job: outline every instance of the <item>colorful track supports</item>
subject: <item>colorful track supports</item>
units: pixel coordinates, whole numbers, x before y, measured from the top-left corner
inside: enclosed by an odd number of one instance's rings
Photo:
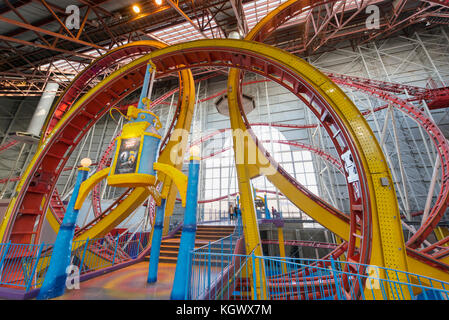
[[[351,217],[338,211],[306,191],[294,181],[280,168],[271,178],[273,184],[277,184],[282,193],[318,221],[350,242],[350,259],[361,262],[370,260],[370,242],[373,238],[376,258],[386,252],[388,263],[399,263],[401,267],[406,266],[404,259],[395,260],[398,256],[388,256],[388,252],[394,250],[382,239],[387,239],[392,233],[395,240],[401,241],[397,225],[399,220],[391,187],[391,179],[387,169],[376,161],[383,157],[378,157],[376,145],[370,142],[371,136],[369,130],[364,130],[364,123],[347,103],[344,95],[340,95],[341,100],[336,99],[339,92],[326,78],[316,74],[312,77],[297,77],[287,69],[301,63],[294,63],[294,57],[285,56],[292,61],[283,61],[280,56],[254,55],[245,43],[240,47],[215,49],[215,47],[227,47],[219,42],[210,42],[206,45],[195,47],[198,52],[177,53],[177,49],[192,49],[193,45],[175,46],[155,55],[160,61],[158,68],[163,69],[169,65],[161,74],[194,66],[212,65],[243,68],[266,76],[277,82],[286,86],[301,99],[307,96],[309,107],[315,108],[316,114],[325,125],[330,136],[334,137],[339,154],[354,157],[354,167],[358,170],[360,181],[350,187],[351,195]],[[44,155],[33,159],[34,168],[27,171],[28,176],[22,180],[18,188],[24,187],[8,209],[8,220],[0,227],[0,234],[4,239],[11,238],[15,241],[37,241],[40,232],[41,220],[30,215],[40,215],[44,213],[56,181],[49,176],[56,171],[56,178],[67,159],[56,158],[60,154],[69,154],[83,136],[76,133],[88,126],[88,120],[94,122],[102,113],[92,105],[99,102],[107,106],[123,99],[123,90],[141,84],[141,68],[135,63],[126,66],[138,74],[128,73],[128,69],[118,71],[99,84],[106,94],[95,96],[90,94],[89,101],[84,101],[73,106],[82,111],[72,113],[56,125],[56,132],[50,132],[47,146],[40,144],[40,150]],[[262,40],[282,22],[309,6],[310,1],[289,1],[275,12],[262,21],[248,39]],[[260,173],[256,165],[250,165],[240,171],[239,180],[239,187]],[[239,117],[236,129],[250,129],[239,109],[235,108],[235,117]],[[247,210],[249,241],[258,230],[251,223],[251,205]],[[229,92],[238,94],[239,84],[230,81]],[[378,208],[386,204],[394,211],[391,216]],[[184,119],[178,118],[178,122],[190,123],[191,114],[189,109]],[[175,195],[173,183],[169,193],[172,200]],[[248,197],[242,194],[242,199],[250,203],[251,191]],[[123,75],[135,81],[121,81]],[[73,102],[71,96],[66,94],[66,101]],[[276,59],[275,66],[269,63],[270,59]],[[269,157],[262,148],[257,151]],[[66,104],[63,111],[66,112],[71,104]],[[255,44],[260,49],[272,50]],[[244,194],[247,190],[244,187],[240,192]],[[322,100],[322,94],[329,96]],[[362,140],[364,134],[368,141]],[[349,149],[351,153],[343,153]],[[289,7],[294,4],[295,8]]]
[[[191,156],[189,165],[186,208],[185,209],[184,220],[177,261],[173,285],[170,299],[177,300],[189,299],[189,283],[191,271],[191,250],[193,250],[195,245],[197,213],[197,204],[198,196],[199,178],[200,158],[198,153]],[[193,147],[191,149],[197,149],[197,147]]]
[[[166,203],[166,199],[161,199],[161,205],[157,207],[156,212],[155,224],[154,224],[153,228],[151,246],[149,265],[149,271],[147,281],[149,283],[154,283],[157,281],[158,265],[159,261],[160,249],[162,238],[162,233],[164,221],[164,216]]]
[[[280,257],[285,258],[286,256],[285,248],[285,244],[283,230],[283,223],[281,224],[275,225],[277,226],[278,238],[279,245]],[[286,273],[287,271],[286,264],[282,264],[283,273]]]
[[[72,240],[74,236],[75,225],[79,210],[75,209],[74,208],[78,195],[81,184],[87,177],[89,168],[83,167],[79,169],[75,186],[62,223],[59,229],[52,254],[49,268],[47,272],[42,286],[39,292],[38,299],[50,299],[64,294],[67,276],[66,270],[70,263],[72,244]]]
[[[228,103],[231,127],[240,131],[233,131],[240,135],[234,134],[233,144],[236,170],[240,195],[239,201],[242,214],[243,229],[245,238],[246,254],[254,254],[261,257],[263,254],[259,230],[258,227],[256,211],[254,204],[254,194],[250,179],[250,173],[248,170],[248,166],[244,159],[252,153],[257,151],[257,149],[248,149],[244,136],[246,132],[241,130],[239,124],[239,111],[237,105]],[[260,259],[255,261],[253,258],[252,262],[258,264],[248,269],[250,270],[262,270],[262,272],[250,272],[256,286],[256,292],[252,292],[252,297],[267,298],[266,293],[266,287],[261,287],[260,284],[266,284],[265,266],[260,265]],[[228,97],[233,88],[228,86]]]
[[[318,118],[332,140],[340,157],[345,160],[345,166],[351,205],[351,216],[346,227],[331,219],[337,217],[347,219],[346,217],[309,193],[302,191],[302,186],[279,167],[272,157],[261,147],[261,164],[256,163],[254,171],[259,171],[267,167],[262,164],[268,162],[278,171],[266,176],[278,189],[304,211],[328,228],[349,241],[348,259],[362,263],[369,261],[377,265],[397,268],[407,271],[407,261],[396,196],[392,184],[392,179],[381,150],[371,130],[358,111],[347,98],[337,98],[334,94],[341,90],[337,87],[329,86],[324,76],[315,77],[311,70],[301,70],[305,81],[295,87],[293,93],[301,93],[301,95],[296,94]],[[290,0],[283,4],[271,12],[251,30],[246,39],[262,41],[282,23],[310,7],[310,2]],[[236,69],[230,71],[228,83],[228,101],[230,112],[233,104],[239,104],[237,111],[241,120],[233,129],[247,130],[252,135],[250,127],[241,107],[240,94],[240,84],[243,77]],[[351,168],[358,171],[356,181],[348,175]],[[257,138],[252,134],[253,140],[247,143],[258,145]],[[316,99],[320,94],[327,102],[321,103]],[[318,88],[319,94],[310,92],[312,87]],[[306,196],[295,197],[293,193]],[[305,204],[311,200],[312,204]],[[382,207],[389,202],[386,208]]]

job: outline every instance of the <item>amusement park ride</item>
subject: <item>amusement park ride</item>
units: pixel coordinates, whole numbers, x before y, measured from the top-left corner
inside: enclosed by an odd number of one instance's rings
[[[393,96],[394,86],[387,94],[385,84],[334,74],[324,74],[300,58],[280,49],[262,43],[277,27],[315,5],[315,1],[291,1],[284,3],[271,12],[254,27],[243,40],[229,39],[200,40],[169,46],[157,41],[138,41],[116,48],[101,56],[76,76],[54,105],[48,116],[37,151],[19,183],[0,227],[0,241],[8,246],[0,251],[2,272],[14,272],[27,289],[33,289],[38,299],[54,298],[64,294],[67,276],[66,270],[75,256],[81,262],[87,255],[107,260],[103,254],[88,246],[89,240],[104,237],[104,241],[115,241],[111,233],[123,220],[144,203],[152,207],[152,231],[145,250],[135,261],[149,253],[148,283],[157,283],[159,256],[166,218],[172,213],[178,192],[185,210],[177,262],[171,294],[171,299],[191,299],[194,285],[191,275],[199,266],[192,262],[197,222],[199,151],[193,142],[188,153],[187,138],[190,130],[195,103],[195,83],[190,68],[222,66],[230,68],[228,77],[227,100],[231,129],[242,134],[234,136],[234,153],[238,180],[241,233],[242,245],[229,268],[237,275],[244,264],[236,257],[245,257],[247,284],[252,299],[413,299],[431,296],[447,299],[449,292],[448,236],[429,246],[421,246],[437,226],[449,203],[449,145],[440,130],[428,116],[409,102]],[[331,139],[340,159],[336,159],[320,150],[310,150],[335,164],[345,175],[350,203],[350,212],[342,212],[312,193],[284,170],[264,148],[252,130],[242,106],[243,72],[256,73],[286,88],[311,110]],[[424,128],[436,145],[443,177],[441,190],[436,203],[430,210],[423,225],[405,242],[394,184],[384,153],[363,115],[338,85],[357,87],[379,97],[411,117]],[[305,213],[336,235],[341,241],[326,257],[306,264],[290,261],[285,255],[282,217],[271,215],[266,198],[257,196],[250,180],[262,174],[287,198]],[[124,117],[127,122],[107,152],[110,157],[115,149],[110,165],[103,160],[94,174],[88,175],[90,163],[87,159],[78,172],[78,179],[66,210],[62,214],[55,209],[56,182],[71,154],[91,127],[104,115],[141,87],[138,106],[129,106]],[[156,78],[172,73],[179,73],[180,82],[178,110],[164,138],[159,132],[163,125],[151,110],[159,101],[151,97],[153,84]],[[104,180],[111,186],[126,188],[123,195],[103,213],[99,205],[93,205],[96,218],[83,228],[76,227],[77,214],[91,192],[93,203],[98,202],[98,184]],[[280,257],[264,257],[259,232],[260,219],[276,225],[278,232]],[[109,75],[86,93],[80,91],[98,72],[129,57],[133,60]],[[54,246],[45,250],[38,245],[45,218],[58,234]],[[28,269],[13,270],[18,256],[35,258]],[[186,154],[190,154],[188,174],[181,172]],[[429,94],[420,90],[409,90],[413,96]],[[28,245],[14,251],[8,253],[9,247]],[[112,260],[126,253],[116,250]],[[288,288],[281,297],[276,289]],[[270,262],[277,263],[279,268],[270,268]],[[215,292],[225,289],[214,284]],[[447,98],[447,91],[436,95]],[[313,290],[307,293],[308,282]]]

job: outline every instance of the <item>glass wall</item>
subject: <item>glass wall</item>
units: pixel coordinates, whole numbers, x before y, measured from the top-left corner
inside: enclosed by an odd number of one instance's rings
[[[220,199],[216,201],[208,202],[200,205],[204,210],[204,220],[214,220],[220,215],[225,217],[228,213],[228,201],[234,201],[238,192],[237,180],[234,159],[234,152],[232,148],[231,131],[226,132],[212,139],[204,146],[203,155],[206,159],[202,161],[202,175],[204,179],[202,200]],[[286,144],[287,140],[277,128],[266,126],[253,126],[253,130],[259,140],[263,142],[264,148],[273,155],[275,159],[289,174],[319,197],[316,175],[313,162],[311,152]],[[257,190],[257,195],[263,197],[267,193],[267,202],[269,210],[273,207],[282,212],[283,218],[294,218],[304,220],[311,220],[308,216],[303,213],[285,197],[277,193],[278,191],[265,176],[260,176],[252,180],[253,187]],[[317,223],[306,223],[303,227],[318,227]]]

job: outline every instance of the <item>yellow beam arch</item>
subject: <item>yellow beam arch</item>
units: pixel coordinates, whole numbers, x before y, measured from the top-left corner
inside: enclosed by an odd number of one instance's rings
[[[154,170],[158,171],[158,175],[162,173],[170,177],[176,186],[181,196],[182,204],[184,208],[186,204],[187,182],[187,176],[181,171],[170,165],[169,165],[156,162],[152,165]],[[162,198],[166,198],[167,194],[162,193],[161,196]],[[166,187],[163,191],[167,192],[169,191]]]
[[[109,167],[106,168],[101,170],[92,175],[89,179],[86,180],[81,184],[78,196],[75,203],[74,209],[79,210],[82,206],[85,200],[85,199],[91,190],[100,182],[108,176],[110,169]]]

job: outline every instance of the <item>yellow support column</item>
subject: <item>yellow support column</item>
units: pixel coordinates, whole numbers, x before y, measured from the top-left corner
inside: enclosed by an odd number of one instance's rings
[[[174,128],[170,136],[170,139],[158,158],[158,162],[171,165],[180,170],[182,170],[183,161],[187,147],[188,137],[190,131],[196,99],[195,94],[195,86],[193,76],[191,70],[184,70],[180,72],[182,77],[182,78],[187,80],[182,82],[182,91],[181,108]],[[161,179],[164,183],[164,188],[163,193],[167,193],[164,222],[163,235],[168,234],[170,221],[174,208],[178,191],[176,187],[169,177],[165,177],[161,174]]]
[[[277,228],[278,234],[279,247],[280,255],[283,259],[284,258],[286,257],[285,250],[284,238],[283,231],[283,227],[279,227]],[[287,272],[286,263],[283,263],[282,266],[283,273],[285,273]]]
[[[177,195],[177,189],[176,187],[173,183],[170,188],[171,191],[168,194],[168,196],[166,202],[166,214],[164,218],[163,234],[164,236],[168,234],[170,226],[171,217],[172,217]]]
[[[247,163],[248,157],[252,151],[258,150],[248,150],[247,138],[240,128],[239,120],[240,118],[238,109],[234,107],[229,109],[231,127],[233,130],[233,144],[236,170],[237,174],[241,205],[243,229],[245,238],[246,252],[248,255],[252,253],[256,256],[263,256],[263,254],[254,204],[253,192],[250,180],[250,175],[248,171]],[[250,265],[250,277],[256,285],[256,292],[252,292],[252,297],[259,299],[268,299],[265,271],[265,267],[261,259],[255,258],[255,266]],[[232,87],[228,87],[228,91],[232,91]],[[251,271],[255,269],[255,274]]]
[[[449,235],[449,229],[446,227],[436,227],[434,231],[436,237],[438,241],[439,241],[445,238]],[[442,245],[444,246],[448,246],[449,244],[447,243],[445,244]]]

